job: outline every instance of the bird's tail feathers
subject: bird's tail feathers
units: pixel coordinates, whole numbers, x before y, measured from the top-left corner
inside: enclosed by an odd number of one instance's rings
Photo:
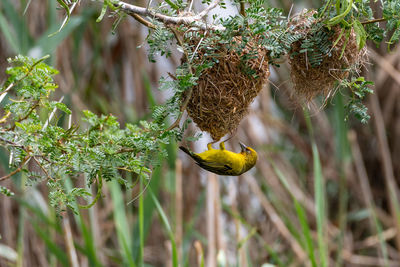
[[[194,153],[190,151],[186,147],[180,146],[179,147],[180,149],[187,154],[197,162],[201,161],[202,160],[201,157],[200,157]]]
[[[193,153],[186,148],[187,147],[179,146],[180,149],[184,152],[190,156],[193,156]]]

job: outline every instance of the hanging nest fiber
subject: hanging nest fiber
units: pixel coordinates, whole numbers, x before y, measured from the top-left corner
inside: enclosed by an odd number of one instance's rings
[[[269,76],[269,71],[267,55],[266,51],[256,46],[255,43],[248,42],[245,46],[239,36],[234,39],[233,48],[228,50],[218,43],[217,53],[213,53],[212,57],[200,49],[197,52],[198,59],[193,64],[207,60],[212,60],[215,62],[213,66],[203,71],[196,85],[192,90],[192,94],[186,109],[189,115],[201,130],[209,133],[216,142],[228,133],[234,132],[242,119],[248,111],[248,107],[261,90],[263,85],[267,80]],[[187,98],[187,93],[183,93],[183,100]],[[242,50],[238,49],[242,44],[244,47]],[[244,60],[247,56],[251,59]]]
[[[307,101],[311,101],[314,97],[320,94],[324,95],[326,98],[334,94],[336,81],[341,81],[347,78],[352,71],[358,72],[360,68],[366,61],[366,57],[367,51],[365,47],[359,51],[355,33],[352,28],[349,32],[345,31],[341,33],[342,29],[337,25],[330,30],[323,26],[318,26],[318,20],[313,17],[316,11],[305,11],[291,19],[289,25],[289,32],[303,36],[297,41],[292,43],[289,55],[289,63],[291,67],[291,78],[294,85],[295,94],[299,96]],[[307,47],[312,49],[305,53]]]

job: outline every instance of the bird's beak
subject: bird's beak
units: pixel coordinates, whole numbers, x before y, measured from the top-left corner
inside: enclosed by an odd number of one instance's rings
[[[247,146],[240,142],[239,142],[241,149],[242,152],[245,152],[247,148]]]

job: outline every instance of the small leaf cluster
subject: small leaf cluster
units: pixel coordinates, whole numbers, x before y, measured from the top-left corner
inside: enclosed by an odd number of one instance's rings
[[[335,46],[339,40],[344,39],[341,55],[342,57],[351,35],[355,34],[357,46],[360,51],[366,44],[367,40],[371,40],[377,44],[381,43],[391,30],[393,33],[389,41],[389,45],[398,40],[400,35],[398,14],[400,0],[386,1],[382,2],[383,17],[376,19],[371,8],[371,1],[365,0],[327,0],[324,4],[314,15],[309,17],[311,29],[306,32],[307,36],[302,36],[297,39],[301,41],[301,47],[299,53],[306,53],[307,59],[312,67],[318,67],[321,63],[324,57],[330,55],[331,48]],[[351,96],[346,106],[349,114],[352,114],[363,123],[367,122],[369,118],[367,107],[363,105],[361,100],[369,93],[373,92],[368,86],[371,82],[365,81],[363,77],[358,77],[358,73],[354,73],[348,79],[341,82],[345,88],[350,88]],[[341,32],[336,40],[332,40],[331,30],[334,29]],[[377,22],[387,21],[387,27],[383,28]]]
[[[368,0],[327,0],[322,8],[318,12],[318,17],[322,18],[325,25],[329,28],[340,25],[342,34],[348,39],[352,30],[355,32],[358,48],[361,50],[365,45],[367,40],[372,40],[377,46],[383,41],[385,37],[389,37],[388,48],[394,43],[399,41],[400,35],[400,17],[399,13],[400,7],[400,0],[381,1],[382,14],[382,18],[374,18],[374,14],[371,7],[372,2]],[[349,101],[346,105],[347,110],[363,123],[366,123],[369,119],[367,107],[360,101],[368,94],[373,92],[367,85],[373,84],[362,77],[353,77],[341,83],[351,90],[351,97]]]
[[[148,56],[149,62],[156,62],[156,56],[159,55],[167,57],[167,58],[171,56],[171,49],[174,36],[170,30],[166,28],[163,24],[153,19],[153,24],[157,26],[154,30],[150,30],[146,40],[149,46]]]
[[[291,35],[286,32],[287,22],[281,9],[270,7],[265,7],[265,4],[263,0],[250,0],[244,17],[240,14],[226,18],[221,18],[218,22],[224,26],[226,30],[219,32],[221,44],[232,45],[232,39],[236,36],[240,36],[243,42],[241,48],[237,52],[240,54],[246,44],[251,41],[256,42],[257,46],[265,49],[268,53],[268,59],[273,65],[275,60],[286,54],[290,46],[290,43],[284,41]],[[258,51],[253,51],[255,57]]]
[[[160,105],[153,108],[153,112],[152,116],[155,121],[165,120],[167,117],[172,118],[178,118],[182,112],[181,108],[182,94],[197,84],[197,82],[199,75],[193,74],[193,73],[187,63],[185,63],[178,67],[177,67],[175,76],[171,78],[161,77],[159,84],[159,90],[170,90],[173,94],[165,103],[164,105]],[[181,134],[177,132],[177,134]]]
[[[46,105],[49,110],[56,104],[46,101],[48,97],[57,87],[52,77],[58,73],[58,71],[48,66],[42,62],[44,59],[36,61],[30,58],[21,56],[16,57],[8,60],[10,64],[14,64],[14,67],[10,67],[6,71],[8,78],[4,86],[5,89],[13,87],[16,93],[16,97],[21,98],[23,101],[10,101],[4,108],[6,114],[10,114],[14,122],[20,122],[26,119],[31,122],[38,120],[38,116],[33,108],[39,104]]]
[[[373,90],[368,87],[374,83],[370,81],[366,81],[364,77],[358,77],[353,79],[350,81],[344,81],[343,86],[350,88],[351,94],[350,100],[346,103],[345,107],[347,110],[346,120],[348,119],[350,114],[353,114],[360,122],[365,124],[369,121],[370,117],[367,107],[361,101],[369,94],[373,93]]]
[[[400,1],[398,0],[389,0],[383,2],[383,18],[387,20],[386,29],[384,32],[384,35],[387,35],[387,33],[392,33],[392,34],[388,42],[388,48],[390,48],[390,45],[394,44],[394,43],[399,41],[400,37]]]
[[[4,114],[0,126],[0,144],[8,149],[11,159],[11,168],[25,173],[29,177],[27,185],[32,185],[45,180],[50,192],[49,196],[51,205],[60,208],[64,207],[75,208],[72,204],[76,197],[86,197],[92,194],[85,189],[77,187],[68,192],[64,186],[64,177],[85,177],[89,186],[97,182],[98,189],[102,184],[102,180],[109,181],[115,179],[130,189],[138,179],[149,179],[152,168],[159,165],[160,154],[164,158],[168,156],[165,147],[171,140],[180,138],[182,134],[180,130],[165,131],[165,121],[167,109],[159,107],[154,110],[153,121],[142,121],[138,124],[127,124],[122,128],[116,117],[110,115],[97,115],[89,111],[83,111],[83,120],[85,128],[74,125],[63,126],[62,122],[67,116],[71,116],[71,111],[64,104],[51,100],[51,92],[58,86],[54,83],[53,76],[58,72],[41,61],[19,56],[9,61],[13,66],[7,69],[9,76],[7,81],[2,88],[0,94],[8,93],[8,102],[4,107]],[[37,167],[31,170],[26,166],[29,161]],[[1,192],[5,194],[11,194],[2,187]]]
[[[1,186],[0,187],[0,194],[2,194],[9,197],[14,195],[14,193],[12,191],[5,187]]]
[[[294,52],[290,55],[293,56],[299,53],[305,53],[305,54],[310,65],[314,68],[320,66],[326,56],[330,57],[331,55],[332,43],[330,37],[332,36],[332,32],[323,27],[321,23],[316,23],[315,25],[307,35],[302,37],[303,38],[300,46],[300,50],[298,52]],[[309,18],[312,19],[312,17]]]
[[[324,18],[327,27],[331,27],[338,25],[347,30],[353,29],[357,37],[357,41],[360,49],[365,45],[366,40],[370,40],[374,42],[378,45],[382,42],[385,37],[389,37],[388,48],[400,39],[400,16],[399,12],[400,8],[400,0],[395,0],[381,1],[382,14],[382,18],[374,18],[372,7],[371,9],[372,2],[368,0],[328,0],[319,11],[319,17]],[[382,22],[385,21],[385,24],[378,24],[378,22]]]

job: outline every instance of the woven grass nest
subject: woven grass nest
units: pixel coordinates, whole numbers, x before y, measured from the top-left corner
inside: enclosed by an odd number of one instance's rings
[[[218,58],[217,62],[210,68],[206,69],[200,76],[197,84],[192,90],[192,94],[186,109],[189,115],[201,130],[208,132],[215,141],[219,140],[228,133],[232,133],[237,129],[238,125],[247,112],[249,106],[261,90],[263,84],[267,81],[269,74],[268,60],[266,55],[267,51],[257,47],[252,42],[248,42],[243,50],[239,54],[233,49],[228,50],[222,46],[218,47],[217,55],[213,54],[213,59]],[[199,60],[207,60],[204,51],[198,50]],[[240,37],[234,39],[234,47],[239,47],[242,41]],[[256,52],[255,56],[248,60],[243,60],[242,56],[248,56]],[[183,94],[183,100],[187,97]]]
[[[301,46],[305,39],[301,39],[293,43],[289,55],[289,63],[291,67],[291,78],[294,85],[295,94],[299,96],[307,101],[311,101],[314,97],[320,94],[324,95],[326,98],[333,95],[335,91],[335,82],[345,80],[352,70],[358,72],[360,68],[366,61],[366,56],[367,52],[366,48],[359,50],[356,40],[356,35],[352,29],[348,38],[344,33],[340,38],[341,30],[340,26],[336,26],[331,29],[329,40],[331,48],[329,54],[323,55],[323,59],[320,65],[312,67],[306,53],[299,53],[303,49]],[[311,34],[312,26],[318,22],[312,18],[316,11],[304,11],[292,19],[289,24],[289,28],[292,33],[306,36],[306,40]],[[320,30],[329,31],[326,27]],[[337,43],[333,46],[336,41]]]

